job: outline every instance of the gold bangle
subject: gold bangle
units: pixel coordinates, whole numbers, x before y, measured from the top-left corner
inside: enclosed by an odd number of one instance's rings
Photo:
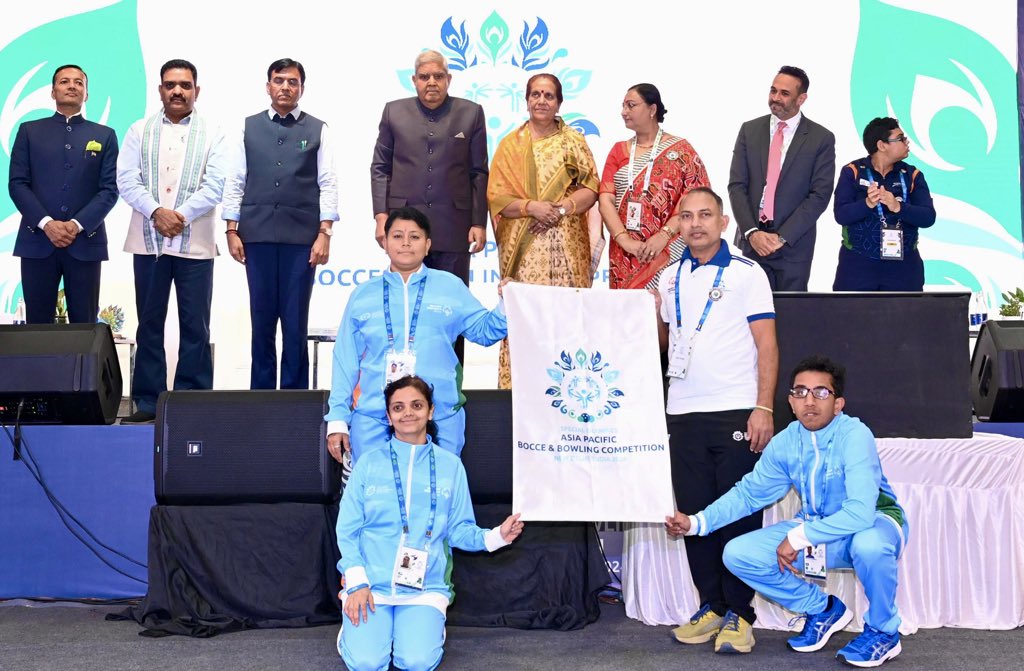
[[[764,406],[759,405],[755,405],[754,408],[757,409],[763,410],[769,412],[770,414],[774,414],[774,412],[772,408]]]
[[[572,202],[572,211],[568,214],[573,215],[577,213],[578,206],[576,202],[570,196],[568,199],[571,204]]]
[[[527,199],[525,201],[521,201],[520,208],[520,218],[525,218],[527,215],[527,208],[531,200]]]
[[[629,232],[628,231],[624,229],[613,235],[612,241],[617,240],[617,238],[621,235],[627,234]]]
[[[668,226],[664,226],[658,231],[664,233],[669,240],[673,238],[675,234]]]

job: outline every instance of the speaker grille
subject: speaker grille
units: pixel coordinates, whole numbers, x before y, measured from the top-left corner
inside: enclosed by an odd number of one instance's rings
[[[475,504],[502,503],[512,503],[512,413],[511,390],[465,390],[466,434],[465,446],[461,455]]]
[[[340,469],[326,451],[324,415],[327,408],[327,391],[182,391],[165,393],[160,397],[155,435],[156,497],[161,504],[200,504],[246,502],[331,502],[337,500],[340,489]]]
[[[13,422],[18,415],[23,424],[109,424],[115,421],[122,392],[122,379],[112,335],[107,324],[78,324],[64,325],[47,324],[43,325],[0,325],[0,422]]]

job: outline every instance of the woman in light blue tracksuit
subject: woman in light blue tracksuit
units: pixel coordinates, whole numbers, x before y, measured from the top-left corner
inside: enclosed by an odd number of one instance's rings
[[[400,669],[432,670],[440,663],[443,653],[445,615],[451,593],[445,579],[448,557],[444,544],[468,551],[496,550],[516,540],[524,526],[517,515],[509,516],[501,526],[487,531],[476,526],[465,471],[458,456],[434,446],[433,406],[430,387],[420,377],[410,376],[391,383],[384,391],[389,423],[395,435],[378,449],[367,451],[356,464],[342,501],[337,524],[337,539],[342,558],[337,565],[344,577],[343,609],[346,617],[338,637],[338,650],[350,671],[386,670],[392,661]]]
[[[389,271],[359,286],[351,295],[339,327],[334,349],[332,383],[328,415],[328,449],[339,462],[343,451],[351,450],[354,461],[368,450],[385,445],[387,425],[382,391],[391,367],[407,366],[412,352],[412,371],[433,386],[440,447],[460,455],[464,443],[465,419],[461,386],[462,372],[452,344],[459,335],[484,346],[503,340],[508,331],[501,303],[491,311],[484,308],[457,276],[422,265],[429,248],[430,225],[427,217],[414,208],[400,208],[390,213],[385,226],[385,249],[391,261]]]

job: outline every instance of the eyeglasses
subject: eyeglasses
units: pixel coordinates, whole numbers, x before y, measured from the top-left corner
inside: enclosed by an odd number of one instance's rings
[[[909,138],[904,133],[894,138],[889,138],[884,140],[884,142],[889,143],[896,143],[898,142],[909,143]]]
[[[836,395],[835,391],[823,386],[812,388],[802,386],[798,386],[789,390],[789,395],[795,398],[800,399],[806,398],[809,393],[816,399],[821,400],[825,400],[832,396]]]

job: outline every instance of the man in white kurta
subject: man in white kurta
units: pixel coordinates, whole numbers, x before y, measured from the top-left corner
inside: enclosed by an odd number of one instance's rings
[[[221,200],[229,157],[222,133],[196,113],[194,105],[199,93],[196,67],[187,61],[176,59],[162,65],[158,90],[164,107],[157,115],[138,121],[129,129],[118,161],[117,182],[121,197],[134,209],[123,251],[134,254],[134,272],[138,318],[137,349],[131,395],[138,411],[122,423],[146,423],[154,421],[158,395],[168,387],[164,334],[171,284],[175,287],[180,335],[173,389],[212,389],[213,367],[210,346],[210,323],[214,258],[218,253],[214,237],[215,206]]]

